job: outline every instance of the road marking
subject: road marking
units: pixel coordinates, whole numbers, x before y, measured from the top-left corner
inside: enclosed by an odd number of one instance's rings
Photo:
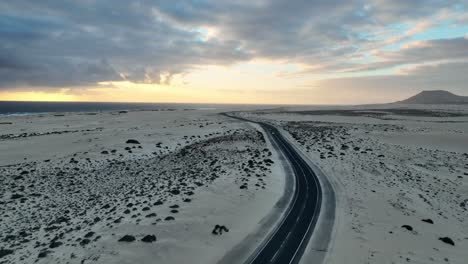
[[[295,184],[296,186],[294,196],[294,200],[290,207],[289,208],[287,213],[283,218],[280,223],[275,230],[270,236],[266,242],[262,245],[260,250],[258,250],[254,258],[249,262],[250,264],[254,262],[258,257],[260,254],[271,241],[277,233],[281,228],[286,220],[289,216],[297,201],[298,197],[298,182],[299,181],[295,180]],[[282,150],[286,148],[285,147],[283,143],[278,140],[275,140],[275,141],[283,152],[285,152]],[[297,176],[297,172],[295,166],[292,166],[294,172]],[[287,159],[291,161],[289,162],[292,163],[295,161],[289,159],[286,155],[285,155]],[[298,164],[296,160],[294,164]],[[276,136],[272,137],[276,139]],[[276,135],[275,134],[272,133],[272,135]],[[291,155],[289,152],[287,153]]]
[[[322,199],[321,195],[322,191],[320,187],[320,183],[317,176],[292,144],[279,132],[279,137],[275,132],[276,128],[270,124],[259,122],[262,127],[267,127],[266,131],[269,131],[275,142],[280,148],[290,163],[298,166],[302,174],[299,174],[297,169],[293,166],[293,170],[298,179],[296,179],[296,187],[299,186],[299,177],[302,176],[306,183],[306,197],[305,202],[293,226],[290,230],[287,236],[283,241],[271,260],[273,262],[280,252],[284,245],[289,239],[291,233],[295,228],[304,211],[309,199],[309,183],[308,178],[304,172],[303,167],[305,167],[308,174],[312,176],[315,184],[316,194],[316,200],[313,214],[306,231],[304,234],[289,263],[290,264],[294,261],[306,238],[309,234],[312,223],[316,223],[317,215],[320,211],[318,207],[320,201],[321,204]],[[295,188],[294,201],[289,208],[287,213],[275,230],[264,243],[253,259],[248,263],[252,263],[254,262],[283,226],[285,221],[290,215],[298,199],[298,188]],[[259,123],[243,118],[238,118],[245,121]]]

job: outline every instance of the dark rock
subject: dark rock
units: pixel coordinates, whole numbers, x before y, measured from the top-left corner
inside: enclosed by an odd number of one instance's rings
[[[6,235],[4,239],[2,240],[5,242],[12,241],[16,240],[17,237],[14,235]]]
[[[154,235],[147,235],[141,239],[142,242],[151,243],[155,241],[156,241],[156,236]]]
[[[84,237],[86,238],[90,238],[90,237],[94,236],[95,232],[91,232],[93,231],[87,233],[87,235],[86,233]]]
[[[19,194],[13,194],[11,197],[11,199],[19,199],[25,197],[23,195]]]
[[[46,251],[48,250],[44,251],[43,251],[38,254],[38,258],[43,258],[47,256],[50,251]]]
[[[117,241],[121,242],[131,242],[135,241],[135,237],[130,235],[126,235],[124,236]]]
[[[128,144],[140,144],[140,142],[134,139],[130,139],[125,142]]]
[[[0,258],[4,257],[5,256],[13,253],[15,251],[8,249],[2,249],[4,248],[0,249]]]
[[[212,230],[212,234],[216,235],[220,235],[224,232],[229,232],[229,228],[228,230],[227,227],[223,225],[215,225],[214,229]]]
[[[413,230],[412,226],[408,225],[403,225],[400,227],[407,229],[409,231],[413,231]]]
[[[101,154],[109,154],[109,152],[107,151],[102,151]]]
[[[51,223],[56,224],[57,224],[69,222],[71,220],[68,217],[62,216],[58,218],[53,222]]]
[[[91,242],[90,239],[84,238],[86,239],[81,240],[80,243],[81,246],[84,246],[90,243]]]
[[[447,237],[442,237],[438,239],[445,243],[449,244],[453,246],[455,246],[455,244],[453,240],[451,238]]]
[[[433,220],[431,219],[422,219],[422,221],[427,223],[434,224]]]
[[[49,246],[49,248],[56,248],[62,245],[63,245],[63,243],[59,241],[53,241]]]
[[[180,194],[180,191],[178,189],[174,189],[170,191],[172,193],[170,194],[176,195]]]
[[[171,221],[175,220],[175,218],[171,216],[166,217],[164,220],[167,221]]]

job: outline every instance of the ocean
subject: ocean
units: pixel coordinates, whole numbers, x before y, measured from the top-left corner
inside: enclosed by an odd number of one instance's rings
[[[164,110],[168,111],[173,110],[204,110],[225,109],[232,108],[234,105],[210,104],[201,104],[167,103],[119,103],[97,102],[36,102],[14,101],[0,101],[0,115],[22,115],[42,113],[73,112],[95,112],[114,111],[149,110]],[[236,105],[236,107],[243,107],[240,105]]]

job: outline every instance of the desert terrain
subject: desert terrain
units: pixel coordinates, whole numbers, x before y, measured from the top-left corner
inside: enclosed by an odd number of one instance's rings
[[[278,155],[260,128],[219,115],[212,111],[152,111],[42,114],[2,117],[0,141],[0,235],[1,263],[216,263],[238,244],[247,238],[243,249],[247,257],[268,230],[269,225],[265,228],[263,222],[274,223],[285,204],[277,204],[285,194],[285,174]],[[257,232],[261,235],[252,237]]]
[[[173,111],[132,111],[85,113],[57,113],[2,117],[0,141],[1,220],[0,235],[1,263],[241,263],[251,255],[281,218],[290,201],[292,176],[288,163],[259,125],[241,121],[221,115],[219,110],[177,110]],[[468,257],[468,211],[468,107],[461,105],[457,106],[399,105],[392,104],[371,106],[276,107],[265,110],[236,111],[234,115],[275,125],[332,183],[337,202],[331,242],[326,251],[325,263],[464,263]]]

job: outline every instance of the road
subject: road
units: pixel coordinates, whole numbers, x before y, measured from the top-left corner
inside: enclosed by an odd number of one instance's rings
[[[315,228],[321,207],[322,197],[322,190],[317,176],[311,168],[274,126],[261,122],[256,122],[246,119],[226,114],[227,116],[241,120],[259,124],[271,137],[276,142],[284,156],[288,159],[293,170],[296,179],[295,188],[290,207],[277,227],[248,260],[246,264],[287,263],[299,263],[306,247]]]

